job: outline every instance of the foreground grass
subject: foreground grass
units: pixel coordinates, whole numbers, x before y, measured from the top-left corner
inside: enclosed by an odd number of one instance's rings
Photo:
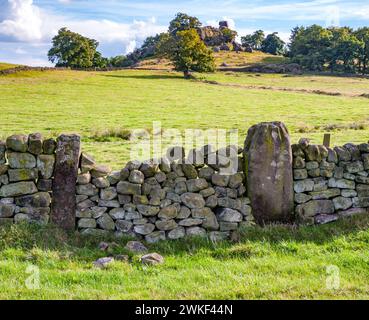
[[[283,121],[288,125],[294,143],[303,136],[310,137],[314,142],[321,143],[323,135],[332,128],[338,127],[332,138],[332,144],[337,145],[349,142],[360,143],[367,141],[369,136],[368,115],[369,99],[346,96],[330,96],[307,93],[302,93],[229,87],[184,80],[181,74],[172,72],[129,70],[103,73],[67,71],[47,72],[24,72],[0,77],[0,138],[15,133],[29,133],[38,131],[46,135],[56,136],[61,133],[78,133],[82,135],[85,150],[93,153],[99,162],[109,164],[118,169],[129,159],[130,142],[119,137],[128,130],[137,129],[151,129],[153,121],[161,121],[163,128],[192,129],[207,129],[211,128],[238,129],[240,136],[239,144],[242,145],[248,129],[251,125],[263,121]],[[238,81],[246,84],[250,81],[257,84],[284,81],[280,86],[306,87],[320,89],[324,86],[335,86],[335,90],[368,90],[368,80],[317,77],[313,79],[306,77],[287,77],[264,75],[257,77],[227,75],[223,72],[203,77],[232,84]],[[357,123],[364,125],[359,126],[351,125]],[[98,132],[109,132],[102,135]]]
[[[151,252],[158,252],[165,257],[165,265],[146,268],[139,263],[139,256],[131,256],[131,262],[116,262],[106,270],[95,269],[92,265],[93,260],[108,254],[97,250],[98,240],[82,238],[74,234],[69,235],[52,227],[43,227],[20,225],[5,229],[0,229],[0,299],[345,299],[369,299],[369,253],[367,249],[369,240],[369,217],[362,217],[325,226],[300,228],[284,226],[273,226],[263,229],[256,227],[243,230],[240,243],[234,244],[224,242],[215,244],[203,239],[190,239],[156,244],[149,247]],[[40,289],[36,290],[27,289],[25,282],[30,275],[26,272],[30,265],[37,266],[40,270]],[[338,267],[340,276],[340,288],[335,290],[327,288],[326,283],[329,278],[327,271],[328,266]],[[127,254],[123,248],[128,239],[113,239],[118,245],[111,254]]]

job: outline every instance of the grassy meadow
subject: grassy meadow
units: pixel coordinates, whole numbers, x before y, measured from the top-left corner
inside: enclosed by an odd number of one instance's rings
[[[164,242],[149,246],[149,250],[163,255],[166,261],[162,266],[146,267],[141,264],[139,255],[133,255],[123,249],[128,239],[104,239],[108,241],[114,241],[115,245],[110,254],[127,254],[131,257],[129,262],[116,261],[105,270],[95,269],[92,262],[100,257],[104,257],[108,254],[98,249],[99,239],[82,238],[75,234],[67,234],[51,227],[42,227],[19,225],[0,229],[0,299],[369,299],[369,253],[367,249],[369,240],[369,217],[359,217],[324,226],[299,228],[283,226],[271,226],[263,229],[255,227],[242,230],[240,243],[221,242],[213,243],[204,239],[189,239],[178,241]],[[27,287],[27,281],[35,270],[31,267],[37,265],[36,278],[39,274],[39,286]]]
[[[298,141],[302,137],[308,137],[317,143],[322,143],[323,133],[332,132],[332,144],[337,145],[349,142],[367,142],[369,137],[369,118],[368,113],[369,99],[359,95],[369,92],[369,79],[314,76],[285,76],[281,75],[221,73],[199,75],[197,80],[184,80],[181,74],[169,71],[124,70],[111,72],[48,71],[28,71],[0,77],[0,138],[18,132],[29,133],[39,131],[48,136],[56,136],[62,132],[82,134],[84,150],[93,153],[98,161],[119,169],[129,158],[130,142],[125,139],[125,133],[133,129],[152,129],[152,121],[161,121],[163,128],[188,129],[204,129],[215,128],[239,130],[239,144],[242,145],[248,129],[252,125],[262,121],[282,121],[287,124],[293,141]],[[325,92],[313,93],[314,90],[339,92],[341,96],[330,96]],[[283,88],[293,89],[285,92]]]
[[[104,239],[118,243],[111,254],[130,254],[131,262],[116,262],[106,270],[93,269],[92,262],[108,253],[98,250],[99,239],[82,238],[75,234],[66,234],[53,228],[19,225],[0,229],[0,299],[345,299],[369,299],[369,251],[369,217],[359,217],[320,227],[271,226],[264,229],[253,227],[242,230],[240,243],[221,242],[216,244],[203,239],[191,239],[157,244],[149,246],[151,252],[155,251],[165,256],[166,264],[155,267],[144,267],[135,256],[123,250],[127,239]],[[55,137],[62,133],[79,133],[82,137],[84,150],[94,155],[100,163],[119,169],[129,160],[132,142],[126,139],[132,129],[152,129],[152,121],[161,121],[163,129],[205,129],[214,128],[239,130],[239,144],[242,145],[250,126],[263,121],[284,121],[295,143],[303,136],[321,144],[324,133],[332,133],[332,145],[340,145],[349,142],[361,143],[369,141],[369,99],[361,95],[369,94],[369,80],[361,78],[308,75],[280,75],[225,72],[198,75],[196,80],[184,80],[181,74],[167,70],[123,70],[114,72],[36,71],[21,72],[0,77],[0,139],[14,133],[40,132],[47,136]],[[217,57],[217,63],[231,61],[229,65],[264,62],[278,63],[269,57],[235,56]],[[40,288],[36,290],[27,289],[25,282],[29,275],[26,271],[31,264],[40,268]],[[341,285],[335,291],[326,287],[328,266],[339,267]]]

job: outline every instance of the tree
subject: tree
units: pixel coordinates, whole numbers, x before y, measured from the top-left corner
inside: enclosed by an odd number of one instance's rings
[[[307,28],[302,28],[297,32],[294,35],[290,44],[290,50],[289,54],[293,61],[310,70],[317,71],[323,70],[328,60],[327,57],[327,51],[330,47],[332,36],[332,32],[318,25],[313,25]]]
[[[215,69],[215,64],[213,55],[211,50],[207,48],[195,29],[190,29],[177,32],[175,36],[169,37],[165,43],[162,43],[162,51],[173,63],[177,71],[183,71],[185,78],[191,77],[191,71],[202,72],[213,72]]]
[[[258,30],[253,33],[254,34],[247,35],[241,38],[241,40],[242,44],[246,47],[250,47],[255,50],[260,50],[262,44],[265,39],[265,36],[264,31],[260,30]]]
[[[169,33],[174,36],[175,36],[178,32],[187,30],[200,28],[202,25],[198,18],[190,16],[184,13],[177,13],[176,17],[170,22],[169,29]]]
[[[51,62],[56,64],[57,67],[86,68],[94,67],[96,63],[101,64],[102,62],[101,54],[97,52],[98,43],[95,39],[90,39],[79,34],[71,31],[66,28],[62,28],[52,40],[53,47],[48,51],[48,57]]]
[[[369,53],[369,27],[362,27],[364,28],[359,28],[355,33],[356,38],[357,38],[360,43],[360,47],[358,51],[358,63],[359,71],[363,74],[364,74],[368,73]]]
[[[223,28],[222,27],[221,32],[223,36],[224,42],[229,43],[233,42],[236,38],[237,36],[237,32],[232,30],[228,28]]]
[[[263,52],[275,55],[280,55],[284,53],[285,43],[277,34],[278,34],[276,31],[275,33],[269,34],[264,40],[261,45],[261,49]]]

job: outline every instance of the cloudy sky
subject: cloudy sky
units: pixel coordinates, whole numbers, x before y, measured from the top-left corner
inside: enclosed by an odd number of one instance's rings
[[[61,27],[65,27],[89,37],[96,39],[100,42],[99,50],[106,56],[113,56],[129,52],[141,44],[146,37],[166,30],[169,22],[177,12],[184,12],[199,17],[204,24],[216,25],[219,20],[228,20],[241,36],[261,28],[267,32],[278,31],[283,39],[288,40],[290,29],[297,25],[309,25],[316,23],[326,26],[335,25],[348,25],[352,27],[369,26],[369,0],[230,0],[158,0],[154,1],[144,0],[0,0],[0,61],[32,65],[49,65],[47,58],[47,52],[50,47],[51,39]]]

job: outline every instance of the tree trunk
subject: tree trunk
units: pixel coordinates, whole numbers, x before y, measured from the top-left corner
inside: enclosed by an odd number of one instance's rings
[[[190,70],[185,70],[184,73],[184,77],[185,79],[189,79],[193,76],[192,75]]]

